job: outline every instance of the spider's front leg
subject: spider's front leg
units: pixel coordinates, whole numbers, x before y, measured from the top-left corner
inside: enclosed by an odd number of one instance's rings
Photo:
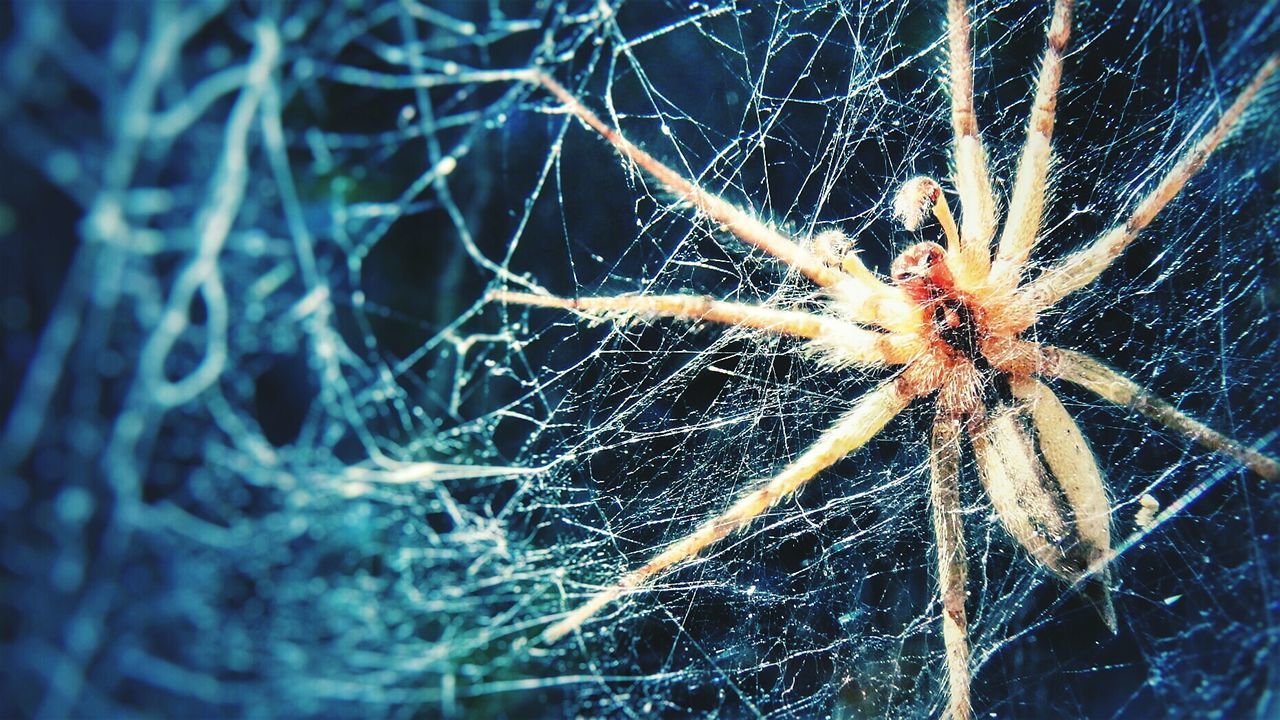
[[[1210,156],[1237,125],[1266,83],[1280,68],[1280,53],[1274,53],[1267,59],[1209,132],[1198,141],[1139,203],[1124,222],[1116,225],[1085,247],[1044,271],[1034,280],[1024,286],[1020,294],[1029,310],[1023,329],[1033,323],[1036,316],[1055,305],[1071,294],[1093,283],[1172,199],[1178,195],[1187,183],[1205,164]]]
[[[965,607],[967,579],[967,559],[964,539],[959,487],[961,419],[955,414],[940,406],[935,419],[932,432],[930,456],[932,514],[938,565],[938,589],[943,611],[942,620],[947,670],[947,712],[951,720],[967,720],[971,715],[968,625]]]
[[[974,107],[973,67],[970,40],[971,33],[966,0],[948,0],[947,20],[948,32],[949,79],[952,109],[954,182],[963,212],[961,222],[962,263],[966,273],[985,274],[989,266],[990,242],[995,232],[997,208],[987,160]]]
[[[544,72],[534,72],[528,77],[556,97],[565,109],[587,125],[614,147],[616,151],[657,180],[668,190],[745,242],[768,253],[843,300],[856,316],[855,322],[881,327],[892,332],[914,333],[919,330],[918,314],[899,289],[868,278],[865,274],[850,274],[829,266],[814,252],[728,201],[700,187],[625,138],[619,130],[605,123],[569,91]]]
[[[689,321],[708,321],[807,339],[812,349],[822,354],[830,365],[868,368],[904,364],[919,353],[919,340],[915,336],[871,331],[833,317],[795,310],[786,310],[751,304],[722,301],[706,296],[690,295],[627,295],[573,298],[495,290],[490,292],[487,299],[512,304],[573,310],[588,313],[601,313],[619,319],[667,317]]]
[[[1024,265],[1036,243],[1041,225],[1051,159],[1051,143],[1057,109],[1057,95],[1061,79],[1064,50],[1071,31],[1072,0],[1056,0],[1047,34],[1047,48],[1042,62],[1026,138],[1018,168],[1007,217],[989,280],[998,287],[1011,289],[1017,285]]]

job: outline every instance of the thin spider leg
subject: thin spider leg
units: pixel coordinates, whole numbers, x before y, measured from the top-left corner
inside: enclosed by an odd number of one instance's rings
[[[1280,460],[1247,447],[1183,413],[1169,403],[1102,362],[1084,353],[1042,345],[1043,372],[1082,387],[1117,405],[1132,409],[1181,434],[1185,435],[1207,449],[1233,458],[1261,477],[1271,480],[1280,480]]]
[[[914,337],[867,330],[835,318],[799,311],[770,308],[749,304],[720,301],[707,296],[683,295],[650,295],[568,298],[496,290],[488,295],[491,300],[533,306],[612,314],[624,317],[668,317],[686,320],[704,320],[757,329],[810,340],[820,347],[829,350],[845,364],[869,367],[903,364],[920,352],[920,341]]]
[[[1063,65],[1063,53],[1070,35],[1072,20],[1072,0],[1057,0],[1047,34],[1047,47],[1040,70],[1035,97],[1009,208],[991,275],[992,284],[1013,288],[1036,242],[1041,225],[1051,157],[1051,144],[1056,114],[1057,100]]]
[[[732,533],[748,526],[754,519],[797,491],[816,475],[875,437],[887,423],[907,406],[914,396],[895,380],[890,380],[859,399],[849,412],[828,429],[805,451],[778,474],[739,496],[724,512],[705,522],[692,533],[670,545],[642,567],[625,575],[615,584],[597,592],[583,604],[544,631],[540,639],[543,644],[553,643],[568,633],[575,631],[600,610],[621,596],[646,586],[662,573],[697,556],[704,550]]]
[[[961,423],[959,417],[939,409],[933,425],[930,456],[932,513],[938,565],[938,588],[943,610],[942,620],[947,670],[947,714],[951,720],[967,720],[971,717],[969,649],[965,603],[967,592],[967,562],[958,479],[959,475]]]
[[[1212,153],[1237,124],[1243,114],[1268,79],[1280,66],[1280,52],[1270,56],[1208,134],[1180,159],[1173,168],[1139,204],[1128,219],[1097,238],[1089,245],[1043,273],[1024,288],[1023,294],[1032,310],[1038,313],[1053,306],[1072,293],[1092,283],[1120,254],[1130,243],[1181,190],[1194,174],[1199,171]]]
[[[626,139],[620,132],[606,124],[571,93],[548,75],[539,72],[532,75],[533,79],[554,95],[568,111],[588,125],[625,157],[643,169],[679,198],[688,202],[743,241],[768,253],[844,299],[857,310],[857,321],[877,325],[894,331],[913,332],[919,328],[919,316],[899,289],[880,283],[867,283],[863,277],[850,275],[827,265],[813,252],[718,196],[703,190]]]
[[[990,242],[996,226],[996,202],[991,183],[986,153],[981,138],[974,108],[973,66],[970,45],[970,24],[965,0],[948,0],[949,67],[954,139],[954,182],[961,201],[961,242],[966,262],[985,274],[989,264]]]

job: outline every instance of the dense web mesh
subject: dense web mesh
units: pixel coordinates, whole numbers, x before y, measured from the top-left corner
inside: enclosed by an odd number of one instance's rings
[[[0,12],[5,167],[0,250],[4,433],[0,449],[0,641],[3,645],[0,715],[508,716],[931,717],[944,708],[942,644],[928,499],[927,439],[933,403],[921,399],[873,441],[740,533],[549,646],[535,639],[548,624],[726,506],[741,488],[780,469],[886,373],[830,369],[792,340],[710,324],[609,319],[486,301],[495,288],[578,296],[686,292],[811,310],[822,299],[808,282],[686,208],[523,77],[540,66],[636,143],[690,178],[801,239],[833,226],[854,237],[868,265],[884,273],[896,251],[923,238],[892,220],[891,194],[917,173],[947,180],[950,140],[944,2],[869,2],[297,2],[15,3]],[[1055,385],[1096,452],[1113,500],[1119,634],[1110,635],[1087,604],[1018,550],[994,516],[971,467],[962,476],[976,711],[1003,717],[1273,716],[1277,709],[1280,494],[1264,480],[1162,428],[1067,385]],[[1101,357],[1197,417],[1257,448],[1277,452],[1280,331],[1280,83],[1272,81],[1207,167],[1107,273],[1037,324],[1032,336]],[[1038,264],[1063,256],[1119,219],[1213,122],[1280,40],[1280,4],[1143,0],[1078,7],[1058,117],[1052,192]],[[972,9],[978,110],[1001,197],[1010,190],[1050,3],[979,3]],[[1144,494],[1164,512],[1140,529]]]

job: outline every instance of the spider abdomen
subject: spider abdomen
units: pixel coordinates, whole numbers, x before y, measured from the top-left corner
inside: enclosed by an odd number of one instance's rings
[[[1107,626],[1114,631],[1115,619],[1103,568],[1110,555],[1109,503],[1094,456],[1060,402],[1048,388],[1033,379],[1014,377],[1009,381],[1014,403],[974,418],[973,446],[981,480],[1001,522],[1015,541],[1050,571],[1071,583],[1084,581],[1083,593],[1095,605]]]

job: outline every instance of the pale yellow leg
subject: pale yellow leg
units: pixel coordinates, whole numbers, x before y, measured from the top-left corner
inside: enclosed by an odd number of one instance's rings
[[[597,592],[583,604],[544,631],[540,639],[545,644],[553,643],[566,634],[576,630],[593,615],[622,595],[645,586],[665,571],[698,556],[702,551],[734,532],[745,528],[756,518],[798,490],[816,475],[871,439],[912,400],[913,396],[901,389],[896,381],[889,381],[859,399],[848,413],[822,434],[809,448],[778,474],[741,495],[721,514],[705,522],[692,533],[670,545],[645,565],[625,575],[615,584]]]
[[[982,142],[974,108],[973,66],[970,45],[970,26],[965,0],[948,0],[949,69],[954,140],[953,154],[954,170],[953,178],[961,205],[961,240],[965,263],[985,273],[990,261],[990,243],[996,227],[996,199],[992,188],[985,149]]]
[[[1125,223],[1114,227],[1087,246],[1046,271],[1025,287],[1022,294],[1031,310],[1038,313],[1055,305],[1070,294],[1092,283],[1179,192],[1196,172],[1202,168],[1208,158],[1235,126],[1267,80],[1280,68],[1280,53],[1270,56],[1208,134],[1180,159],[1174,167],[1140,203]]]
[[[1056,113],[1057,97],[1063,65],[1063,53],[1071,31],[1072,0],[1056,0],[1047,36],[1047,46],[1039,74],[1035,98],[1008,212],[990,277],[993,286],[1011,289],[1017,285],[1023,268],[1037,240],[1041,225],[1051,159],[1051,143]]]
[[[720,197],[703,190],[626,139],[620,132],[606,124],[566,89],[545,73],[535,73],[531,77],[555,96],[568,111],[592,128],[621,154],[656,179],[671,192],[689,203],[743,241],[770,254],[843,299],[858,313],[857,321],[901,332],[917,332],[920,324],[917,311],[898,288],[866,283],[824,263],[815,253]]]
[[[799,311],[786,310],[717,300],[708,296],[684,295],[646,295],[570,298],[495,290],[487,297],[501,302],[606,314],[623,317],[665,317],[697,321],[702,320],[756,329],[811,340],[816,348],[830,352],[839,364],[866,368],[904,364],[921,352],[921,340],[914,336],[883,333],[865,329],[835,318]]]
[[[1247,447],[1183,413],[1170,404],[1095,358],[1080,352],[1046,346],[1042,348],[1044,372],[1082,387],[1115,404],[1136,410],[1159,423],[1188,437],[1207,449],[1229,456],[1264,478],[1271,480],[1280,479],[1280,460]]]
[[[970,660],[965,603],[967,595],[967,560],[959,488],[959,472],[961,423],[959,419],[940,410],[933,425],[930,459],[931,479],[931,502],[938,567],[938,587],[943,611],[942,622],[947,672],[947,716],[952,720],[968,720],[971,715],[970,684]]]

